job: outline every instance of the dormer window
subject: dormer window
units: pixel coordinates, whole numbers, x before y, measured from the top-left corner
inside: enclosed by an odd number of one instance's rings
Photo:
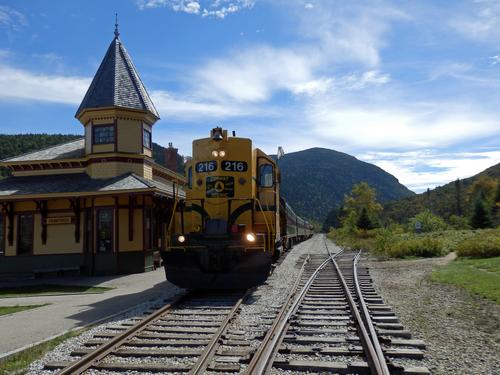
[[[113,125],[94,125],[93,128],[93,144],[97,145],[102,144],[111,144],[115,143],[115,126]]]
[[[152,141],[151,132],[148,130],[144,128],[143,131],[143,146],[147,148],[152,149]]]

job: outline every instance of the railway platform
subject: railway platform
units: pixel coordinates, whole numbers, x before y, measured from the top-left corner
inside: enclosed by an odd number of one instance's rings
[[[98,277],[62,277],[50,279],[31,280],[12,282],[2,282],[0,286],[4,288],[11,286],[46,284],[69,285],[87,285],[114,288],[103,293],[95,294],[77,294],[11,298],[0,298],[0,306],[29,305],[38,305],[49,304],[45,306],[8,315],[0,316],[0,331],[2,335],[0,342],[0,359],[22,349],[56,336],[68,331],[93,324],[139,305],[162,297],[169,298],[181,290],[166,280],[163,267],[152,272],[120,276]]]

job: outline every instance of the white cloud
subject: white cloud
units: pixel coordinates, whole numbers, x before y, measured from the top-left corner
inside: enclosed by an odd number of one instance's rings
[[[377,86],[385,84],[390,82],[390,76],[381,72],[377,70],[369,70],[360,75],[355,73],[353,73],[343,77],[339,80],[338,87],[350,90],[360,90],[370,86]]]
[[[0,98],[11,99],[23,99],[70,104],[79,104],[90,84],[91,79],[84,77],[61,76],[36,74],[25,70],[0,65]]]
[[[386,35],[394,22],[410,18],[405,12],[383,2],[349,2],[324,0],[315,2],[314,7],[305,12],[298,12],[299,22],[301,26],[298,30],[301,37],[312,39],[318,46],[326,58],[335,62],[351,62],[360,63],[364,66],[375,67],[380,64],[380,50],[386,46]]]
[[[449,23],[452,28],[467,38],[474,40],[489,42],[493,41],[496,42],[500,39],[498,31],[500,28],[500,3],[495,0],[493,1],[476,1],[470,5],[470,8],[467,8],[451,19]]]
[[[27,19],[24,14],[10,7],[0,5],[0,26],[4,26],[12,28],[14,30],[19,30],[23,26],[27,26]]]
[[[152,99],[161,116],[165,119],[191,120],[212,119],[219,119],[242,116],[248,115],[256,110],[229,103],[227,104],[209,102],[187,97],[186,98],[164,91],[152,91],[151,94]]]
[[[0,100],[29,100],[76,105],[80,104],[91,82],[91,78],[84,77],[57,75],[45,75],[16,68],[6,65],[0,65]],[[246,116],[257,113],[264,113],[265,109],[245,106],[229,103],[218,103],[205,101],[190,97],[183,97],[163,90],[151,91],[151,96],[162,117],[167,119],[196,120],[207,118],[226,118],[240,116]],[[266,115],[273,116],[268,109]]]
[[[339,145],[348,150],[368,149],[373,150],[435,148],[440,148],[489,137],[500,136],[500,119],[496,116],[489,116],[479,111],[468,110],[463,106],[452,106],[445,103],[436,103],[435,108],[423,108],[407,106],[397,100],[386,102],[382,101],[373,106],[368,103],[364,105],[361,101],[354,104],[334,99],[322,98],[313,102],[306,113],[307,122],[311,124],[312,132],[323,139],[329,140],[331,144]]]
[[[499,63],[500,63],[500,55],[495,55],[490,58],[491,62],[491,66],[493,66]]]
[[[148,8],[168,7],[177,12],[181,12],[200,15],[204,17],[214,17],[223,19],[228,15],[246,9],[252,8],[255,3],[255,0],[138,0],[137,3],[141,10]]]
[[[286,90],[292,92],[312,91],[315,87],[321,90],[325,86],[319,82],[315,76],[313,70],[316,63],[314,55],[303,53],[288,49],[279,49],[267,46],[255,46],[233,54],[225,58],[213,59],[209,61],[201,68],[194,72],[192,82],[194,91],[207,98],[218,98],[219,101],[230,100],[237,102],[261,102],[270,99],[275,91]]]
[[[314,7],[315,6],[311,3],[306,3],[304,6],[305,9],[313,9]]]
[[[396,153],[384,152],[374,152],[357,155],[359,159],[375,164],[398,178],[400,182],[412,190],[418,192],[424,191],[428,188],[432,188],[446,184],[459,178],[461,179],[470,177],[500,162],[500,150],[489,151],[444,153],[434,150],[426,150]]]

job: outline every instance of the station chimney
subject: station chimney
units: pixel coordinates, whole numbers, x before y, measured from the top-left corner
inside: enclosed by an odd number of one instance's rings
[[[171,142],[168,144],[168,148],[165,149],[165,167],[175,172],[177,171],[177,157],[178,149],[173,147],[173,145]]]

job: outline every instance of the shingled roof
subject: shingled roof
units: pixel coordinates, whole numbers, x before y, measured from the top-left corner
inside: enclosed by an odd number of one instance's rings
[[[10,158],[0,160],[0,163],[17,162],[42,161],[50,160],[69,159],[77,159],[85,156],[84,142],[84,138],[79,138],[79,139],[48,147],[44,149],[30,152]]]
[[[111,43],[99,68],[75,116],[78,117],[81,112],[86,109],[115,106],[149,111],[154,117],[159,118],[159,115],[141,80],[133,63],[117,33],[115,33],[115,37]]]

